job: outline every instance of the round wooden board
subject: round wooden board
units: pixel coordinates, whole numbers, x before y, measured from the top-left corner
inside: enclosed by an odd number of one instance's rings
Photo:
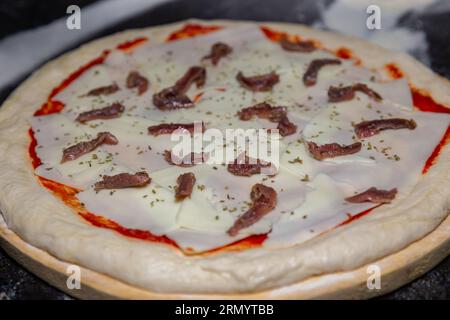
[[[367,281],[369,274],[366,265],[355,270],[324,275],[309,278],[293,285],[261,292],[244,294],[173,294],[153,292],[133,286],[127,284],[103,274],[81,267],[81,289],[69,290],[66,284],[68,276],[67,269],[70,264],[57,259],[46,252],[30,245],[9,229],[0,213],[0,244],[9,255],[28,270],[52,285],[74,297],[85,299],[364,299],[387,293],[413,280],[432,268],[450,254],[450,215],[434,231],[422,239],[413,243],[401,251],[374,262],[370,265],[377,265],[381,271],[381,288],[372,290],[367,289]]]

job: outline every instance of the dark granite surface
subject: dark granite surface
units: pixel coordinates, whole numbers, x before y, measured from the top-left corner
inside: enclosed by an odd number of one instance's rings
[[[92,36],[94,38],[125,29],[155,25],[191,18],[198,18],[209,19],[215,18],[236,19],[245,19],[263,21],[287,21],[311,24],[320,16],[320,9],[333,1],[331,0],[316,1],[308,0],[264,0],[234,0],[220,1],[198,0],[176,1],[158,6],[126,21],[117,24],[113,27],[103,30]],[[14,1],[0,1],[0,38],[18,31],[27,29],[47,23],[65,14],[65,8],[70,4],[86,5],[96,0],[89,0],[80,1],[72,0],[38,1],[32,0],[18,0]],[[70,299],[70,297],[49,285],[27,271],[12,260],[0,248],[0,299]],[[401,19],[401,24],[425,30],[429,46],[430,63],[433,70],[450,79],[450,17],[448,13],[438,13],[431,15],[425,15],[406,16]],[[389,294],[383,296],[379,299],[450,299],[450,257],[447,257],[443,262],[420,278]],[[5,88],[0,88],[0,103],[4,100],[20,81],[16,81]],[[74,43],[72,47],[76,47],[80,43]]]

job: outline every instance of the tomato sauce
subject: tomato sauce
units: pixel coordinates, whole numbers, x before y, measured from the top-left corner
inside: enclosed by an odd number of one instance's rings
[[[29,132],[30,139],[31,141],[29,147],[29,156],[30,156],[33,168],[34,169],[35,169],[42,164],[41,160],[37,155],[36,151],[37,145],[37,141],[35,138],[33,130],[30,128],[28,134]]]
[[[450,113],[450,108],[449,108],[434,101],[434,99],[429,95],[421,90],[412,88],[412,92],[413,102],[415,107],[424,112],[446,113]]]
[[[345,47],[340,47],[336,52],[336,56],[343,59],[351,59],[353,58],[353,54],[351,50]]]
[[[446,144],[450,142],[450,126],[449,126],[446,131],[446,132],[439,143],[435,148],[432,153],[427,160],[422,170],[422,174],[426,174],[431,167],[435,162],[439,155],[441,150]]]
[[[206,34],[222,29],[223,27],[214,25],[206,26],[198,24],[186,24],[184,27],[179,30],[175,31],[168,36],[167,41],[171,41],[193,37]]]
[[[258,235],[252,235],[248,237],[227,245],[223,247],[216,248],[205,252],[199,253],[202,254],[210,254],[219,252],[230,251],[237,251],[246,250],[248,249],[260,247],[267,238],[269,234],[262,234]],[[189,254],[189,251],[186,252]]]
[[[344,47],[340,47],[342,48],[337,49],[335,53],[336,56],[342,59],[346,59],[347,60],[351,59],[354,60],[354,64],[357,65],[361,65],[361,60],[353,54],[352,50],[349,50],[351,49]]]
[[[387,64],[385,67],[392,79],[398,79],[403,77],[404,76],[403,73],[398,66],[393,63],[389,63],[391,64]]]
[[[140,37],[130,41],[128,41],[118,45],[116,48],[123,51],[128,52],[132,51],[132,50],[148,41],[148,39],[144,37]]]
[[[204,94],[204,92],[201,92],[197,94],[193,99],[194,103],[198,103],[201,99]]]
[[[381,206],[381,204],[380,204],[373,207],[359,213],[354,215],[348,215],[348,219],[347,219],[339,224],[335,228],[346,225],[368,214],[373,210]]]
[[[297,43],[302,41],[302,39],[299,35],[295,35],[275,30],[266,26],[261,26],[260,29],[269,40],[276,42],[280,42],[283,38],[287,38],[288,40],[293,42],[297,42]],[[306,40],[309,41],[313,43],[316,48],[321,48],[323,47],[319,41],[311,39]]]
[[[87,211],[75,195],[81,190],[38,176],[40,183],[75,211],[88,222],[95,226],[113,230],[125,236],[170,245],[175,248],[179,248],[176,242],[165,236],[157,236],[148,231],[126,228],[111,220]],[[47,115],[60,112],[64,107],[64,103],[52,99],[89,69],[104,62],[110,51],[105,49],[100,56],[87,63],[71,74],[52,90],[46,102],[35,112],[34,116]],[[203,26],[199,24],[187,24],[181,29],[172,33],[166,41],[172,41],[210,33],[221,29],[221,26]],[[449,109],[435,102],[429,95],[418,89],[412,89],[414,104],[420,111],[450,113]],[[228,245],[202,253],[207,254],[222,251],[230,251],[241,250],[258,247],[267,239],[267,234],[253,235]],[[424,175],[436,160],[443,146],[450,142],[450,126],[438,145],[428,159],[422,171]],[[39,167],[42,163],[36,152],[37,142],[33,131],[30,127],[29,132],[30,139],[29,154],[33,168]],[[268,38],[273,41],[280,41],[282,37],[287,36],[295,41],[301,41],[300,37],[290,35],[262,26],[261,29]],[[142,37],[118,45],[116,49],[128,52],[149,40]],[[334,53],[339,57],[345,59],[357,59],[349,49],[342,47]],[[393,79],[403,77],[401,70],[393,63],[386,66]],[[369,213],[379,205],[350,217],[336,227],[345,225]],[[185,249],[185,254],[194,254],[192,249]]]
[[[283,38],[287,37],[291,39],[292,39],[292,36],[285,32],[283,32],[277,31],[265,26],[261,26],[260,28],[261,30],[267,38],[273,41],[278,42],[282,40]]]

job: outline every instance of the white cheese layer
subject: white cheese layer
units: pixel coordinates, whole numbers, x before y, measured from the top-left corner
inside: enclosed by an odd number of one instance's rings
[[[405,78],[382,84],[378,72],[355,65],[352,60],[343,60],[341,65],[326,66],[320,69],[316,86],[305,87],[301,79],[312,59],[335,58],[330,52],[319,50],[309,53],[285,52],[279,45],[266,39],[258,27],[238,27],[225,29],[206,35],[159,45],[145,44],[128,54],[114,49],[104,63],[88,70],[54,98],[66,105],[60,114],[36,117],[30,120],[38,145],[36,151],[43,164],[36,169],[37,175],[82,189],[77,196],[89,211],[114,221],[127,228],[149,231],[156,235],[167,235],[183,249],[192,252],[209,250],[227,245],[254,234],[269,234],[263,245],[276,248],[294,245],[308,240],[335,227],[353,215],[370,208],[373,204],[349,204],[343,199],[372,187],[383,189],[398,188],[398,198],[404,197],[420,178],[422,167],[449,125],[449,115],[419,112],[413,109],[410,89]],[[224,160],[184,168],[170,165],[163,157],[164,151],[174,149],[178,144],[169,135],[151,136],[147,127],[163,123],[178,122],[182,123],[203,122],[207,129],[215,128],[219,134],[229,129],[274,129],[278,124],[257,118],[242,122],[236,115],[239,110],[264,101],[276,106],[287,106],[289,120],[297,125],[297,133],[279,139],[279,165],[274,176],[260,174],[249,177],[234,176],[228,171]],[[415,119],[417,129],[386,130],[375,136],[361,140],[364,148],[356,154],[319,161],[309,156],[305,142],[350,144],[356,142],[353,125],[364,120],[395,118]],[[202,89],[192,85],[187,95],[196,101],[194,109],[161,111],[152,104],[153,94],[175,83],[193,65],[203,65],[207,71],[206,83]],[[250,191],[257,182],[272,187],[277,193],[277,207],[250,227],[243,229],[233,238],[226,232],[251,205]],[[131,173],[146,170],[153,180],[147,187],[94,191],[92,185],[105,174]],[[112,133],[120,142],[116,145],[104,145],[73,161],[61,163],[63,149],[82,141],[86,141],[105,131]],[[350,85],[363,82],[383,97],[383,102],[375,102],[359,91],[351,102],[329,103],[327,93],[330,85]],[[252,92],[239,86],[236,76],[241,71],[246,77],[276,71],[281,80],[268,92]],[[120,101],[125,107],[125,112],[117,119],[91,121],[82,125],[74,120],[82,112],[107,106]],[[191,197],[179,202],[174,200],[178,175],[193,172],[197,180]],[[211,45],[220,41],[232,46],[233,52],[214,66],[201,58],[209,53]],[[142,95],[126,88],[126,77],[134,69],[149,79],[149,90]],[[120,90],[112,94],[95,97],[85,96],[89,90],[117,83]],[[235,156],[244,150],[236,150]]]

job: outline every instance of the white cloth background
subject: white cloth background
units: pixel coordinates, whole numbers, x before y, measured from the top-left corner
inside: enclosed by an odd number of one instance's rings
[[[31,71],[44,61],[57,53],[86,39],[105,28],[109,27],[162,3],[173,0],[103,0],[82,8],[81,13],[81,30],[68,30],[66,26],[67,15],[47,25],[17,33],[0,40],[0,91],[8,85]],[[398,27],[398,19],[406,13],[428,13],[450,11],[450,0],[335,0],[328,6],[320,5],[322,18],[315,22],[315,26],[334,30],[351,35],[365,38],[393,50],[407,51],[411,53],[427,65],[429,61],[427,51],[428,46],[424,32],[403,27]],[[367,16],[366,9],[369,4],[375,4],[380,6],[382,10],[382,30],[368,30],[364,23]]]
[[[88,38],[92,34],[130,17],[164,2],[168,2],[168,0],[105,0],[86,6],[81,9],[81,30],[69,30],[66,25],[66,20],[69,15],[56,20],[47,25],[37,28],[20,32],[7,37],[0,41],[0,90],[6,86],[32,70],[41,63],[56,53],[76,43]]]

